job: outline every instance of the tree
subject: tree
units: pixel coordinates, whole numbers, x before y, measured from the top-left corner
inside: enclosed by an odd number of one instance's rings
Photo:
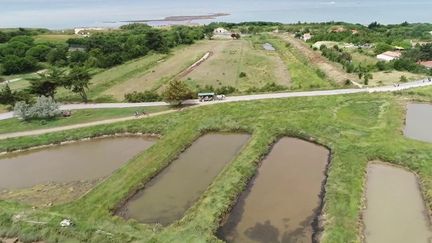
[[[205,27],[204,25],[204,31],[203,31],[206,37],[210,40],[211,40],[214,34],[214,26],[210,25],[206,25]]]
[[[408,80],[406,76],[404,75],[403,74],[400,78],[400,82],[403,83],[409,82],[408,81]]]
[[[13,55],[9,55],[5,57],[4,57],[2,61],[3,70],[3,74],[7,75],[20,73],[32,71],[37,67],[37,61],[30,57],[20,57]]]
[[[46,45],[38,45],[29,49],[26,53],[27,56],[30,56],[41,62],[43,62],[47,60],[47,55],[51,48]]]
[[[187,85],[187,84],[179,80],[172,80],[168,85],[168,86],[164,92],[163,95],[165,101],[174,105],[181,105],[182,102],[193,97],[193,93]]]
[[[66,63],[67,57],[67,48],[62,47],[58,47],[58,48],[51,49],[47,54],[47,60],[50,64],[57,65],[63,65]]]
[[[22,101],[16,103],[14,109],[14,113],[18,118],[23,120],[38,119],[51,119],[61,114],[58,104],[50,97],[41,96],[37,98],[36,103],[32,105]]]
[[[366,74],[365,72],[363,76],[364,80],[364,84],[367,85],[368,85],[370,79],[373,79],[373,75],[369,72],[366,72]]]
[[[72,51],[69,58],[69,63],[72,64],[78,65],[82,65],[88,60],[89,56],[86,52],[80,51]]]
[[[231,39],[232,38],[237,40],[241,38],[240,34],[238,33],[232,33],[231,35]]]
[[[0,91],[0,104],[11,105],[15,103],[15,98],[13,93],[8,84],[6,84]]]
[[[39,77],[34,79],[30,80],[30,85],[29,89],[30,93],[35,94],[39,96],[45,96],[50,97],[54,99],[54,96],[56,92],[56,90],[59,86],[63,85],[65,80],[64,71],[61,70],[56,68],[51,68],[46,72],[39,74]]]
[[[88,99],[87,95],[86,90],[88,90],[88,85],[90,84],[91,76],[88,71],[88,70],[82,67],[77,66],[73,68],[72,69],[66,78],[66,82],[64,84],[65,87],[75,93],[78,93],[82,98],[85,103],[87,103]]]

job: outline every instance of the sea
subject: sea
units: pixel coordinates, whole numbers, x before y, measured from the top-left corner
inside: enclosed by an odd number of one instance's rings
[[[121,21],[156,19],[172,16],[204,15],[218,13],[228,13],[229,15],[210,20],[200,20],[190,21],[194,23],[223,22],[270,21],[286,23],[307,22],[341,21],[353,23],[368,24],[374,21],[385,24],[400,23],[406,21],[412,23],[416,22],[432,23],[432,0],[286,0],[0,0],[0,28],[21,27],[41,27],[53,29],[61,29],[79,27],[116,27],[125,23]]]

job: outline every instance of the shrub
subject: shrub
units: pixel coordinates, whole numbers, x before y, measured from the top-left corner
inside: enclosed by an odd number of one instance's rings
[[[408,82],[408,80],[406,76],[402,75],[400,78],[400,82],[404,83]]]
[[[141,92],[133,91],[135,92],[125,94],[125,100],[128,102],[134,103],[145,102],[150,102],[161,101],[162,99],[162,97],[157,93],[153,91],[147,91]]]
[[[215,92],[217,94],[222,94],[226,95],[231,94],[237,92],[237,89],[231,86],[223,86],[221,87],[216,89]]]
[[[61,113],[59,106],[51,97],[46,97],[42,96],[37,98],[36,103],[32,105],[22,101],[16,103],[14,109],[14,113],[18,118],[23,120],[40,119],[51,119],[55,117],[60,115]]]
[[[244,72],[240,72],[239,77],[240,78],[248,77],[246,76],[248,75]]]
[[[174,80],[169,83],[167,88],[166,89],[163,94],[163,97],[165,101],[172,104],[173,105],[181,105],[182,102],[193,97],[193,93],[187,85],[183,82],[179,80]]]

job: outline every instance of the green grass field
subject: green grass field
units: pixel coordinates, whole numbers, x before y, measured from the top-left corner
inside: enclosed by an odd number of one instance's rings
[[[42,34],[34,37],[36,43],[49,42],[53,43],[60,44],[66,43],[67,40],[73,38],[81,38],[81,36],[72,34]]]
[[[282,59],[286,64],[291,77],[291,88],[296,90],[313,89],[328,88],[336,85],[325,78],[325,74],[321,74],[321,71],[311,66],[306,57],[300,55],[300,53],[292,48],[286,44],[286,42],[279,38],[274,36],[266,36],[260,42],[268,42],[272,44],[276,49],[280,55]]]
[[[151,68],[155,66],[161,60],[162,60],[168,56],[164,54],[151,54],[146,56],[106,70],[102,70],[93,76],[90,82],[88,95],[91,100],[96,101],[122,101],[124,98],[124,94],[118,94],[117,96],[109,91],[116,86],[125,83],[149,72]],[[81,100],[79,96],[70,92],[70,91],[63,89],[59,89],[58,96],[59,100],[66,101],[79,101]]]
[[[0,236],[18,236],[24,241],[43,240],[49,242],[57,241],[118,242],[219,242],[214,235],[221,221],[254,174],[260,161],[270,150],[273,144],[282,136],[293,136],[321,144],[331,149],[331,161],[325,187],[324,206],[321,219],[323,228],[320,242],[329,243],[361,242],[360,229],[366,168],[368,161],[380,160],[406,167],[418,174],[428,207],[432,210],[432,144],[407,139],[402,134],[406,103],[413,99],[432,102],[432,88],[395,94],[369,94],[281,99],[221,104],[201,107],[151,118],[32,137],[25,137],[0,141],[0,151],[7,151],[63,141],[123,132],[157,133],[162,135],[161,139],[152,147],[139,155],[79,200],[50,208],[34,209],[30,206],[12,202],[0,201]],[[127,221],[112,215],[112,211],[130,194],[140,188],[167,165],[200,136],[210,131],[248,132],[253,137],[240,154],[222,171],[196,203],[189,209],[181,220],[167,227],[140,224],[134,220]],[[57,226],[63,218],[70,218],[76,223],[74,227],[64,229]]]
[[[63,117],[45,121],[38,120],[28,121],[21,121],[15,118],[0,121],[0,134],[33,130],[50,128],[71,125],[83,123],[117,118],[133,116],[136,111],[140,112],[144,111],[148,113],[152,113],[164,111],[170,108],[167,106],[160,107],[131,108],[112,108],[102,109],[80,110],[73,111],[72,116],[65,118]]]
[[[202,41],[190,46],[181,46],[173,49],[170,55],[161,56],[154,62],[146,68],[143,68],[139,74],[132,76],[117,83],[104,91],[101,95],[109,96],[113,97],[117,100],[123,100],[125,94],[135,91],[156,90],[154,91],[161,90],[164,85],[175,76],[201,58],[207,51],[211,50],[214,46],[212,42]],[[123,69],[123,65],[118,67],[119,69]],[[146,60],[148,57],[144,57]]]
[[[273,52],[264,51],[262,47],[253,45],[253,40],[248,38],[239,40],[228,40],[212,41],[215,45],[212,56],[207,61],[203,63],[183,79],[193,86],[199,85],[203,87],[206,85],[210,85],[216,88],[222,86],[233,86],[241,92],[249,89],[255,87],[259,88],[269,83],[275,83],[286,86],[290,86],[290,78],[286,67],[277,54]],[[246,73],[245,77],[239,77],[241,72]]]

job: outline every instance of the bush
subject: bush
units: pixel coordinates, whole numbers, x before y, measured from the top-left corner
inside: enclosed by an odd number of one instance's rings
[[[134,103],[145,102],[152,102],[161,101],[162,99],[162,97],[160,95],[153,91],[149,91],[139,92],[135,91],[131,93],[127,93],[125,96],[125,100],[128,102]]]
[[[408,80],[406,76],[402,75],[400,78],[400,82],[404,83],[408,82]]]
[[[221,87],[216,89],[215,92],[217,94],[221,94],[226,95],[231,94],[237,92],[237,89],[231,86],[223,86]]]
[[[3,64],[3,74],[8,75],[20,73],[29,72],[35,70],[37,67],[37,60],[33,60],[35,59],[31,57],[20,57],[12,55],[7,56],[2,59]]]
[[[240,72],[239,77],[240,78],[248,77],[246,76],[248,75],[244,72]]]
[[[254,87],[250,88],[245,92],[249,93],[266,92],[272,92],[283,91],[288,89],[288,87],[274,83],[273,81],[272,83],[268,83],[262,87],[260,88]]]
[[[61,113],[59,106],[51,97],[46,97],[42,96],[37,98],[36,103],[32,105],[22,101],[16,103],[14,109],[14,115],[23,120],[40,119],[51,119],[55,117],[60,115]]]

